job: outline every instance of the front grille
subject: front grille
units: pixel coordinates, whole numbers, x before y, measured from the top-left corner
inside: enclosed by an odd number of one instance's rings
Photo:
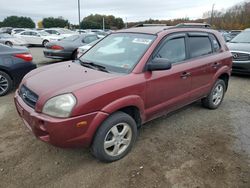
[[[37,101],[39,97],[38,96],[37,94],[36,94],[25,86],[26,85],[22,85],[19,91],[19,94],[20,96],[26,104],[34,109]]]
[[[236,52],[232,52],[234,62],[235,61],[250,61],[250,54],[246,53]]]

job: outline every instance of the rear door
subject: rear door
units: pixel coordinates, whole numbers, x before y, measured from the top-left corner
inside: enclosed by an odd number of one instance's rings
[[[159,46],[152,56],[151,61],[155,58],[163,58],[167,59],[172,63],[172,67],[170,70],[158,71],[148,72],[150,71],[145,72],[146,84],[146,115],[148,120],[156,117],[185,105],[189,100],[189,92],[191,88],[191,80],[190,75],[189,68],[187,64],[187,48],[186,43],[187,37],[185,33],[178,33],[180,34],[171,35],[166,38]]]
[[[190,99],[193,100],[200,98],[207,94],[210,88],[210,84],[212,79],[212,75],[210,69],[214,62],[215,61],[213,53],[213,48],[209,34],[204,32],[192,32],[188,33],[188,47],[190,66],[192,69],[190,70],[192,81],[192,86],[190,94]]]

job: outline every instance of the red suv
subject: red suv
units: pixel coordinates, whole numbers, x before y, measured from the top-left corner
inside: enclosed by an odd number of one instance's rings
[[[93,155],[103,161],[109,162],[121,159],[130,151],[137,137],[137,129],[144,123],[196,101],[201,99],[203,106],[215,110],[221,103],[227,88],[232,66],[232,57],[221,35],[216,31],[209,29],[170,27],[139,27],[120,31],[109,35],[96,44],[75,62],[66,62],[38,68],[25,76],[15,95],[15,101],[16,107],[25,124],[38,139],[60,147],[91,147]]]

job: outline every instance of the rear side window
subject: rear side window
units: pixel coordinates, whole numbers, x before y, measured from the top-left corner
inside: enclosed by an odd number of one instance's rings
[[[211,33],[210,37],[212,41],[213,47],[215,52],[218,52],[219,51],[221,46],[220,45],[216,37],[212,34]]]
[[[189,37],[189,45],[190,53],[190,57],[193,58],[209,54],[213,52],[212,47],[210,40],[208,36],[191,36],[193,37]]]
[[[173,63],[182,61],[186,59],[185,39],[184,37],[183,37],[179,38],[175,38],[167,41],[166,42],[159,51],[155,57],[168,59],[170,62],[174,62]]]

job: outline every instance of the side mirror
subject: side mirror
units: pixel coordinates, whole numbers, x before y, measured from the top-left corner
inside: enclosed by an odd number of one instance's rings
[[[149,71],[156,71],[167,70],[171,69],[172,65],[172,64],[168,59],[160,58],[157,58],[153,59],[149,64],[148,62],[147,69]]]

